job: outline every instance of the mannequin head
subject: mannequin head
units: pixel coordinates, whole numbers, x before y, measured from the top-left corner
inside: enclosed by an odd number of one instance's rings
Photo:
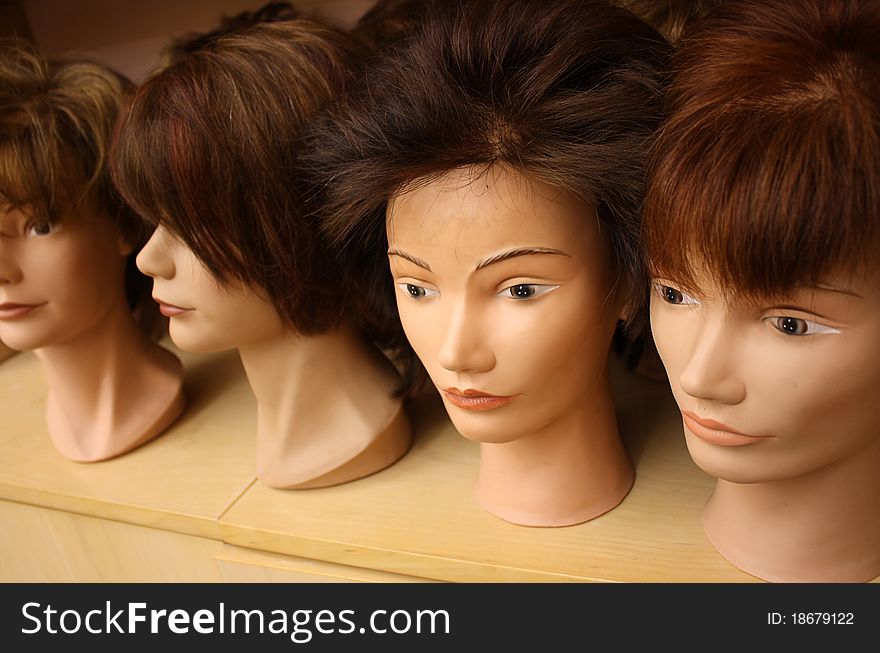
[[[308,216],[302,212],[291,165],[296,149],[292,144],[306,118],[344,86],[356,47],[346,35],[311,21],[293,20],[255,26],[220,36],[153,76],[132,96],[119,123],[111,156],[114,181],[130,205],[157,229],[137,260],[142,270],[154,278],[154,295],[170,319],[170,336],[181,348],[200,351],[237,348],[291,329],[303,334],[319,333],[336,324],[344,313],[345,291],[332,257]]]
[[[39,349],[69,342],[86,334],[119,306],[133,308],[139,303],[144,289],[143,278],[137,273],[128,255],[146,239],[139,220],[128,210],[113,190],[106,167],[106,154],[112,127],[130,85],[124,78],[97,64],[75,60],[49,62],[22,41],[4,41],[0,50],[0,306],[0,338],[13,349]]]
[[[593,206],[544,183],[533,181],[511,167],[461,168],[394,196],[388,210],[389,259],[398,297],[398,310],[409,341],[425,365],[456,426],[465,437],[483,442],[508,442],[539,431],[582,404],[584,396],[602,380],[611,339],[623,307],[620,297],[613,294],[616,280],[608,234],[601,230]]]
[[[880,421],[873,406],[880,377],[880,266],[875,262],[880,239],[880,90],[880,11],[876,3],[810,0],[800,3],[743,2],[714,11],[686,41],[677,55],[668,121],[660,133],[650,177],[645,216],[646,241],[654,279],[651,314],[654,337],[684,419],[688,447],[696,463],[711,475],[740,484],[796,478],[857,454],[880,437]]]
[[[503,375],[544,374],[528,382],[543,384],[567,347],[573,353],[566,362],[582,368],[571,373],[581,379],[603,379],[607,356],[618,318],[637,316],[642,299],[631,291],[641,287],[644,274],[637,237],[646,142],[659,120],[661,72],[668,47],[657,33],[630,14],[602,2],[473,2],[450,7],[448,3],[427,3],[419,25],[408,38],[386,49],[372,66],[364,87],[349,95],[316,129],[304,163],[312,170],[327,229],[352,259],[373,271],[360,294],[384,305],[389,324],[398,308],[408,340],[438,388],[514,394],[527,392],[526,378],[481,382],[452,351],[458,328]],[[569,295],[562,288],[523,303],[523,322],[506,333],[493,332],[486,310],[472,307],[479,286],[480,301],[491,302],[504,288],[488,288],[505,269],[537,283],[546,263],[555,274],[598,283],[578,299],[579,325],[559,325],[552,357],[546,349],[515,352],[531,321]],[[466,436],[489,442],[515,436],[482,428],[490,412],[461,408],[443,395],[454,421]],[[514,247],[559,249],[566,237],[565,255],[522,255],[476,271],[479,262]],[[434,277],[395,251],[402,250],[438,269]],[[413,297],[406,284],[441,291],[434,297]],[[553,267],[565,260],[573,265],[564,271]],[[579,267],[587,255],[594,268]]]

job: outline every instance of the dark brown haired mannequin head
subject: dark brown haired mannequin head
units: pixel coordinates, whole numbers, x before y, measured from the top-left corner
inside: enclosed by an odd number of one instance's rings
[[[860,0],[804,0],[796,3],[736,2],[712,12],[682,44],[669,97],[669,117],[658,138],[645,210],[646,240],[655,279],[651,313],[654,336],[682,414],[688,447],[697,465],[720,480],[703,513],[705,530],[719,552],[740,568],[764,579],[787,581],[865,581],[880,574],[880,522],[875,518],[880,495],[880,423],[875,406],[880,375],[880,271],[876,257],[880,240],[880,3]]]
[[[130,83],[102,66],[83,61],[48,62],[31,47],[17,40],[0,44],[0,338],[13,349],[34,350],[48,374],[47,420],[51,440],[62,454],[76,461],[96,461],[119,455],[154,438],[172,423],[183,409],[181,364],[174,356],[151,341],[135,321],[132,309],[140,301],[143,277],[133,268],[133,250],[145,241],[142,226],[113,192],[106,166],[106,152],[112,126]]]
[[[618,320],[639,313],[644,272],[637,236],[647,142],[659,122],[662,73],[669,47],[659,34],[629,13],[604,2],[475,1],[464,3],[427,2],[421,22],[412,34],[380,52],[361,86],[317,125],[301,164],[311,169],[326,228],[352,259],[363,260],[373,271],[363,295],[382,302],[388,314],[399,313],[407,337],[441,395],[454,424],[464,436],[482,443],[477,500],[492,513],[521,525],[556,526],[586,521],[618,505],[631,486],[634,473],[619,440],[607,376],[608,353]]]
[[[346,34],[311,21],[301,19],[255,26],[220,36],[149,79],[133,96],[119,124],[112,153],[113,179],[132,208],[158,228],[137,259],[141,269],[154,278],[154,295],[170,321],[170,335],[178,346],[190,350],[238,349],[258,404],[258,476],[269,485],[286,488],[324,486],[353,480],[390,465],[408,449],[411,433],[399,399],[392,396],[399,381],[393,367],[354,326],[338,261],[323,241],[311,216],[302,213],[292,163],[303,122],[347,83],[358,49]]]

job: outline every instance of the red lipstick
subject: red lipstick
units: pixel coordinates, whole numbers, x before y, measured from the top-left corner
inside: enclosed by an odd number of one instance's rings
[[[35,304],[31,305],[27,304],[5,303],[0,305],[0,320],[9,321],[24,318],[38,308],[45,304]]]
[[[744,446],[757,443],[767,439],[767,436],[754,436],[741,433],[720,422],[711,419],[701,418],[691,412],[682,412],[685,426],[693,435],[712,444],[723,446]]]
[[[498,396],[482,392],[472,389],[461,390],[454,387],[442,389],[443,394],[450,403],[460,408],[476,411],[486,411],[505,406],[513,400],[515,396]]]

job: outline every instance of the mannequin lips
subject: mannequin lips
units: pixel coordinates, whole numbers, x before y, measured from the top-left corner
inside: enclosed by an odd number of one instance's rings
[[[160,313],[164,316],[169,318],[178,316],[188,312],[193,309],[184,308],[162,301],[160,298],[152,297],[159,305]]]
[[[449,402],[460,408],[476,411],[485,411],[501,407],[510,403],[515,396],[496,396],[471,389],[463,390],[453,387],[443,389],[443,393]]]
[[[752,436],[737,432],[724,424],[710,419],[700,418],[690,412],[682,412],[686,428],[697,437],[712,444],[723,446],[744,446],[757,443],[767,439],[767,436]]]
[[[36,309],[44,305],[45,304],[27,304],[5,303],[0,305],[0,320],[6,321],[24,318]]]

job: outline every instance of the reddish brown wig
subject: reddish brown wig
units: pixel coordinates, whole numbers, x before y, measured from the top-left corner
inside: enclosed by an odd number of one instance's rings
[[[854,272],[868,263],[876,268],[876,254],[880,241],[880,3],[875,0],[800,0],[796,2],[743,1],[720,6],[683,40],[675,60],[675,75],[668,102],[669,114],[654,151],[645,211],[645,241],[654,272],[699,293],[696,270],[707,270],[721,287],[751,299],[772,297],[802,284],[818,282],[823,274],[842,268]]]
[[[358,50],[353,37],[305,18],[259,25],[217,37],[149,79],[130,99],[118,126],[111,154],[112,177],[126,200],[148,222],[161,224],[182,240],[220,282],[236,279],[265,291],[282,318],[301,333],[317,333],[335,324],[345,311],[346,303],[337,265],[312,220],[302,213],[293,166],[297,137],[305,121],[324,103],[347,85]]]
[[[361,86],[316,125],[301,161],[315,185],[313,198],[325,227],[370,284],[361,294],[373,302],[367,313],[382,312],[388,325],[397,320],[391,277],[387,266],[386,203],[399,191],[461,167],[503,164],[593,203],[611,236],[614,258],[621,278],[638,286],[644,277],[639,236],[645,165],[649,141],[661,118],[662,78],[670,47],[657,32],[627,11],[600,0],[562,0],[551,3],[528,0],[472,0],[468,2],[426,2],[420,22],[411,35],[386,48],[368,69]]]
[[[27,42],[17,39],[0,40],[0,204],[28,211],[50,224],[76,218],[81,211],[100,211],[113,219],[120,233],[136,252],[146,241],[148,232],[142,222],[126,205],[113,188],[107,166],[107,155],[113,126],[131,85],[124,77],[100,64],[75,58],[49,62]],[[126,281],[129,303],[133,307],[148,299],[149,282],[136,270],[133,253],[128,263]],[[141,317],[146,326],[150,321],[147,310]]]

